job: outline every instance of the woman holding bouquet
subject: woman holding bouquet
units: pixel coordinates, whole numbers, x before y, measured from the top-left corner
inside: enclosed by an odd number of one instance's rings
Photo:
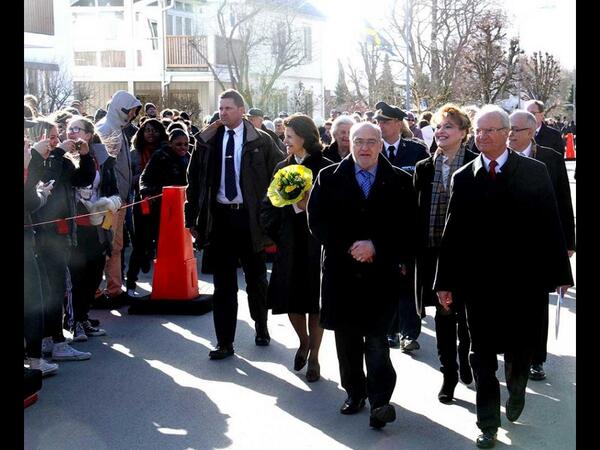
[[[280,207],[275,207],[269,198],[265,198],[261,214],[261,221],[266,232],[276,244],[278,249],[274,263],[268,289],[267,302],[274,315],[287,313],[301,343],[294,359],[294,370],[299,371],[308,363],[306,377],[309,382],[317,381],[320,377],[320,369],[318,358],[323,332],[319,323],[320,301],[320,262],[321,248],[319,242],[309,233],[305,211],[309,188],[305,187],[306,191],[297,202]],[[274,176],[282,169],[289,166],[300,165],[311,170],[313,181],[321,169],[333,163],[322,155],[322,145],[317,127],[311,118],[302,114],[295,114],[285,119],[285,135],[284,142],[288,156],[275,167]]]

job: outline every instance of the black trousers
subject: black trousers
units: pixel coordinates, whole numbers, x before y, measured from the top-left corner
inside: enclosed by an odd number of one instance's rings
[[[39,269],[35,256],[34,251],[33,233],[27,229],[24,234],[24,335],[27,347],[27,356],[34,358],[41,358],[41,344],[43,336],[43,327],[44,307]]]
[[[214,269],[213,280],[214,284],[213,307],[213,315],[217,340],[219,345],[231,345],[234,341],[237,321],[238,299],[237,269],[240,262],[244,272],[250,312],[252,318],[256,323],[256,327],[266,327],[268,311],[266,301],[267,285],[265,251],[254,252],[250,232],[248,213],[245,209],[234,210],[218,204],[214,209],[214,234],[211,246],[214,257]]]
[[[440,370],[446,376],[458,379],[457,348],[456,342],[458,337],[458,353],[461,364],[465,363],[468,364],[468,359],[470,348],[470,337],[466,320],[466,312],[463,304],[459,303],[455,301],[450,312],[445,311],[440,305],[436,305],[435,325],[438,356],[441,364]]]
[[[419,337],[421,330],[421,321],[420,312],[417,312],[416,305],[414,279],[414,264],[407,264],[407,274],[400,277],[400,294],[397,308],[394,317],[390,334],[400,333],[401,337],[415,340]]]
[[[543,364],[547,358],[547,346],[549,322],[549,300],[547,292],[540,292],[539,297],[536,301],[541,303],[543,307],[540,318],[541,322],[540,332],[537,335],[537,339],[534,335],[532,359],[532,364]]]
[[[44,337],[51,336],[55,342],[64,342],[63,327],[63,306],[66,290],[66,271],[70,252],[70,248],[67,236],[58,234],[52,231],[41,230],[36,233],[36,250],[38,258],[44,303]]]
[[[335,338],[342,386],[350,397],[356,399],[368,397],[371,408],[376,408],[389,403],[396,383],[396,374],[389,356],[389,345],[386,335],[366,336],[348,331],[335,330]],[[363,369],[363,359],[366,363],[367,371],[366,377]]]
[[[498,368],[496,352],[492,349],[488,350],[484,347],[478,347],[469,355],[476,385],[476,397],[477,425],[482,431],[489,430],[494,430],[500,427],[500,386],[495,374]],[[525,395],[531,361],[531,347],[524,342],[520,345],[514,345],[504,352],[506,385],[510,395],[522,399]]]
[[[135,232],[132,238],[132,250],[128,264],[126,280],[126,289],[135,289],[139,273],[142,267],[146,264],[150,264],[155,255],[158,236],[158,231],[160,219],[160,202],[155,199],[150,205],[150,214],[144,215],[139,204],[133,206],[133,220]]]
[[[90,306],[94,300],[96,289],[102,280],[102,276],[106,260],[103,247],[100,243],[98,233],[97,226],[78,226],[77,231],[78,241],[78,245],[72,249],[69,264],[69,269],[71,276],[73,312],[75,322],[82,322],[87,320]]]

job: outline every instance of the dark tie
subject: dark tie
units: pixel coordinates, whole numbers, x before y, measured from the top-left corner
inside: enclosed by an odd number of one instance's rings
[[[235,167],[234,158],[234,147],[235,149],[234,137],[235,133],[234,130],[228,130],[229,137],[226,145],[225,160],[225,195],[227,199],[231,201],[237,196],[236,179]]]
[[[497,161],[493,160],[491,160],[489,166],[489,175],[492,180],[495,180],[496,178],[496,172],[495,168],[496,168],[498,164]]]
[[[388,157],[389,159],[394,157],[394,152],[395,148],[393,145],[388,147]]]

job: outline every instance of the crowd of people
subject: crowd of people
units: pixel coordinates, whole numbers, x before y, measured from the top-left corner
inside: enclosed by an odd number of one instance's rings
[[[492,448],[501,422],[497,354],[504,353],[508,397],[506,419],[516,421],[524,408],[527,381],[544,379],[548,328],[548,292],[565,292],[573,283],[569,260],[575,250],[575,227],[561,132],[546,124],[543,103],[534,99],[510,115],[495,105],[465,108],[451,103],[420,115],[380,101],[371,112],[348,114],[334,110],[321,128],[308,115],[280,113],[272,122],[258,107],[246,111],[244,98],[232,88],[219,94],[219,109],[197,128],[185,112],[143,104],[128,91],[116,91],[106,108],[88,116],[80,101],[42,118],[33,95],[25,98],[24,194],[25,206],[25,365],[47,376],[58,372],[57,361],[90,359],[91,353],[75,349],[63,334],[66,328],[78,343],[107,333],[89,314],[91,307],[136,298],[139,272],[149,273],[154,258],[160,225],[160,195],[164,186],[186,186],[185,223],[203,254],[202,271],[214,275],[213,313],[216,343],[209,360],[223,360],[234,355],[238,302],[237,268],[243,269],[251,317],[255,323],[255,345],[269,346],[268,314],[287,314],[299,342],[291,365],[296,372],[305,369],[308,383],[320,380],[319,351],[324,329],[334,330],[342,386],[348,395],[339,412],[350,416],[370,404],[369,426],[378,430],[397,418],[391,400],[396,381],[389,348],[408,353],[420,350],[419,337],[426,306],[435,307],[436,342],[443,382],[437,397],[442,404],[451,404],[458,381],[476,386],[478,448]],[[293,204],[275,207],[266,191],[280,169],[301,164],[313,174],[313,187]],[[271,277],[267,277],[266,247],[276,244]],[[126,265],[123,251],[126,239],[133,249]],[[104,276],[107,288],[99,290]]]

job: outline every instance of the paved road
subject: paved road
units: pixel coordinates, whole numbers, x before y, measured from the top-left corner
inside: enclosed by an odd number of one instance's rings
[[[397,408],[398,420],[380,431],[369,429],[367,409],[354,416],[342,416],[337,412],[346,395],[339,385],[339,374],[332,332],[325,331],[321,353],[321,382],[307,383],[303,374],[290,369],[298,343],[286,316],[271,316],[269,320],[272,342],[269,347],[256,347],[253,342],[253,330],[244,290],[240,292],[240,304],[235,357],[222,361],[208,361],[207,353],[215,343],[211,312],[202,316],[129,316],[126,308],[92,311],[92,316],[100,319],[108,334],[76,345],[79,349],[92,352],[92,359],[84,362],[61,362],[58,375],[45,379],[38,403],[24,411],[25,449],[274,449],[411,449],[472,449],[478,432],[475,422],[475,394],[473,386],[457,385],[455,402],[451,405],[440,405],[436,396],[442,380],[436,356],[432,307],[423,325],[420,350],[411,356],[392,349],[392,359],[398,378],[392,402]],[[555,296],[551,295],[549,350],[546,381],[529,383],[526,407],[519,421],[513,425],[503,417],[497,448],[563,450],[575,448],[576,288],[571,288],[562,309],[560,332],[557,341],[554,336]],[[501,362],[499,376],[502,386],[502,405],[507,397]],[[201,274],[201,287],[211,289],[211,278]],[[149,273],[141,286],[149,291]],[[571,178],[574,163],[568,163]]]

